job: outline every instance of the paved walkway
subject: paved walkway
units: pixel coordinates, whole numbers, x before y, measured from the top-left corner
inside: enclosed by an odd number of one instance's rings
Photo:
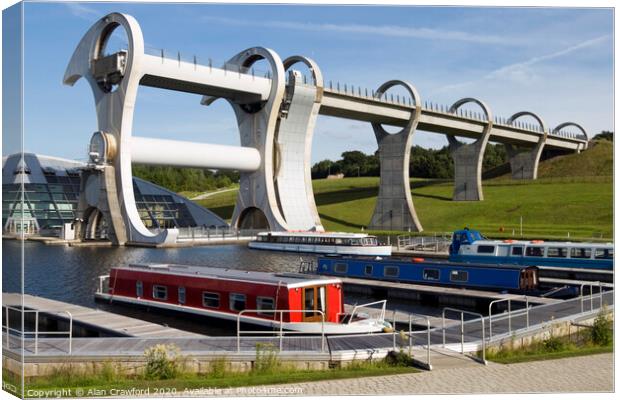
[[[467,366],[461,363],[459,367],[438,369],[431,372],[340,380],[320,381],[286,385],[277,385],[247,388],[239,388],[239,392],[235,394],[240,396],[261,395],[297,395],[310,396],[333,395],[378,395],[437,394],[495,393],[593,392],[610,392],[614,390],[613,381],[613,353],[507,365],[491,363],[486,367],[473,362]]]

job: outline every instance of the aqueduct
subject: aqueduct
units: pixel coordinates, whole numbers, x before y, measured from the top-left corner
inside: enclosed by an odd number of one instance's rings
[[[132,184],[132,163],[240,170],[240,187],[232,221],[233,227],[249,227],[276,230],[323,230],[315,203],[310,174],[312,139],[318,114],[370,122],[377,140],[381,165],[379,195],[369,228],[421,231],[422,227],[416,214],[409,185],[409,155],[416,129],[447,135],[455,167],[454,200],[482,200],[481,168],[484,151],[489,141],[503,143],[507,147],[513,179],[536,179],[538,163],[544,148],[568,152],[579,151],[587,147],[588,139],[585,130],[574,122],[565,122],[550,131],[539,116],[526,110],[506,119],[494,117],[489,106],[480,100],[469,98],[458,100],[449,108],[423,104],[419,93],[411,83],[395,80],[387,81],[375,91],[327,85],[318,64],[305,56],[293,56],[282,60],[276,52],[260,46],[241,51],[219,68],[188,61],[147,54],[139,23],[129,15],[112,13],[96,21],[80,41],[65,72],[64,83],[72,86],[81,77],[89,82],[95,99],[98,127],[90,142],[90,169],[84,172],[78,214],[83,222],[77,226],[79,236],[93,230],[93,219],[104,220],[110,239],[118,245],[130,242],[158,244],[175,242],[178,231],[174,229],[151,233],[141,222],[136,208]],[[140,85],[201,95],[205,107],[220,98],[229,102],[235,113],[241,141],[241,147],[137,137],[132,136],[134,107]],[[124,29],[128,39],[127,50],[105,55],[106,43],[116,28]],[[272,71],[266,76],[257,76],[252,67],[259,60],[267,61]],[[310,80],[292,67],[302,62],[312,74]],[[470,103],[481,107],[483,115],[462,108]],[[388,94],[393,87],[402,87],[408,96]],[[523,117],[534,118],[539,125],[531,125],[518,121]],[[384,129],[384,124],[402,128],[399,132],[391,133]],[[563,129],[569,126],[577,128],[581,134],[567,134]],[[456,138],[469,138],[474,143],[463,143]]]

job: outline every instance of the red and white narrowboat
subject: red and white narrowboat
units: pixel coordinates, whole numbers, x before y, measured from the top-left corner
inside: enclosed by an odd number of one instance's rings
[[[341,279],[326,277],[310,277],[299,274],[283,274],[209,267],[163,264],[147,264],[112,268],[109,275],[100,276],[100,286],[94,297],[103,300],[198,315],[265,327],[315,334],[344,334],[380,332],[392,327],[385,320],[385,301],[381,302],[375,318],[355,311],[366,305],[357,306],[349,315],[344,313],[343,286]]]

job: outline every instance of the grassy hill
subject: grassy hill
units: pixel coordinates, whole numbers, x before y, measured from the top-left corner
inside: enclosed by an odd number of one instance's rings
[[[475,228],[494,236],[511,236],[513,232],[518,236],[521,216],[523,220],[523,232],[525,237],[576,237],[587,238],[592,236],[610,238],[613,230],[613,211],[612,144],[601,142],[582,154],[559,157],[541,163],[539,172],[541,177],[536,181],[513,181],[504,177],[483,182],[485,200],[481,202],[455,202],[451,200],[453,187],[452,182],[412,179],[412,191],[415,208],[426,232],[449,232],[464,226]],[[329,230],[358,231],[369,223],[375,205],[379,179],[374,177],[334,180],[315,180],[313,184],[317,206],[324,226]],[[199,203],[227,219],[231,217],[237,193],[233,191],[213,196]]]
[[[539,167],[539,177],[544,178],[564,177],[573,176],[613,176],[613,142],[606,140],[599,140],[590,145],[589,149],[579,154],[572,154],[564,156],[552,158],[541,163]]]

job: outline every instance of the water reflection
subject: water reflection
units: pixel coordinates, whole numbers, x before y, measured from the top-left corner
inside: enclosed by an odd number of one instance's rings
[[[134,263],[172,263],[263,271],[291,272],[296,271],[299,265],[299,255],[291,253],[281,253],[252,250],[243,245],[212,246],[168,249],[128,247],[83,247],[49,246],[35,242],[27,241],[23,243],[25,264],[24,273],[24,289],[25,293],[91,307],[95,305],[93,295],[98,285],[98,276],[108,273],[112,267]],[[12,240],[3,240],[2,260],[3,264],[3,292],[20,292],[21,269],[20,260],[21,242]],[[312,257],[306,254],[305,259]]]

